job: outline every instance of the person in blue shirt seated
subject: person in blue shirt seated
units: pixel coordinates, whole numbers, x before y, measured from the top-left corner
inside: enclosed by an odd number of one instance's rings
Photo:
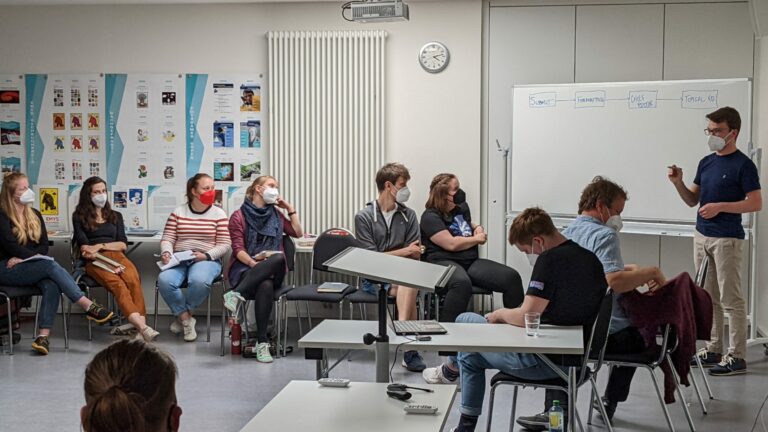
[[[746,352],[747,330],[746,307],[741,285],[742,254],[745,234],[742,224],[742,214],[761,211],[762,207],[761,189],[757,167],[751,159],[737,148],[736,143],[741,127],[741,119],[738,111],[730,107],[723,107],[707,115],[708,124],[705,131],[708,147],[713,153],[705,157],[699,162],[694,180],[690,187],[684,185],[682,168],[673,165],[669,168],[668,177],[685,203],[690,207],[699,206],[694,237],[694,260],[698,272],[705,256],[710,257],[704,287],[712,298],[714,321],[711,338],[706,347],[697,353],[705,367],[715,366],[708,372],[712,375],[726,376],[746,373],[747,369],[745,358]],[[729,309],[729,340],[731,346],[723,356],[724,308]]]
[[[581,325],[584,329],[584,339],[587,340],[605,294],[608,288],[601,263],[595,255],[559,233],[548,214],[540,208],[530,208],[525,210],[514,219],[509,231],[509,243],[525,254],[533,265],[532,275],[522,305],[516,308],[501,308],[483,317],[474,313],[463,313],[456,319],[456,323],[504,323],[524,328],[525,313],[541,313],[541,323],[566,326]],[[460,424],[452,430],[459,432],[474,432],[482,408],[486,383],[486,369],[497,369],[506,374],[529,380],[547,380],[557,378],[558,374],[535,354],[527,353],[496,352],[490,353],[462,352],[458,355],[461,383]]]
[[[660,269],[654,266],[642,267],[632,264],[624,264],[621,253],[619,233],[623,226],[621,216],[628,198],[627,192],[619,185],[603,177],[597,176],[584,188],[579,201],[579,216],[563,231],[563,235],[596,255],[602,264],[607,282],[614,292],[612,316],[606,348],[607,354],[628,354],[641,353],[646,349],[643,337],[637,329],[631,325],[630,320],[619,302],[621,295],[645,284],[652,288],[662,285],[665,281],[665,277]],[[613,418],[618,403],[626,401],[629,394],[631,381],[635,372],[635,368],[615,367],[611,370],[602,401],[609,419]],[[565,394],[556,390],[546,390],[545,405],[542,413],[531,416],[522,416],[517,419],[518,424],[530,430],[547,430],[549,425],[548,412],[553,400],[564,400]]]

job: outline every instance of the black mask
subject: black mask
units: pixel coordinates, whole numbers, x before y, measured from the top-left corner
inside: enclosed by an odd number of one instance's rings
[[[456,192],[453,197],[453,201],[456,206],[460,205],[466,202],[466,195],[464,191],[460,188],[456,191]]]

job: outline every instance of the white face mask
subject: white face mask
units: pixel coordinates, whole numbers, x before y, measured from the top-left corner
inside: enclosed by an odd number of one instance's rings
[[[27,189],[19,198],[20,203],[25,205],[30,204],[32,204],[35,200],[35,194],[33,190],[31,189]]]
[[[726,147],[727,143],[727,138],[732,133],[730,132],[725,137],[721,137],[714,135],[709,135],[707,143],[710,150],[717,152],[722,151]]]
[[[407,186],[405,186],[398,190],[396,194],[395,199],[397,203],[403,204],[407,202],[410,196],[410,191]]]
[[[610,209],[609,211],[609,215],[608,219],[604,222],[606,226],[613,229],[617,232],[620,232],[623,227],[623,222],[621,216],[617,214],[617,215],[610,216]]]
[[[266,204],[275,204],[277,201],[279,197],[279,190],[276,188],[266,187],[262,193],[262,196]]]
[[[531,248],[531,252],[533,253],[527,254],[526,254],[529,264],[533,267],[535,264],[539,256],[539,254],[534,253],[534,243],[532,239]]]
[[[92,196],[91,199],[94,205],[98,207],[98,208],[102,208],[106,205],[107,199],[107,195],[108,194],[105,193],[101,194],[97,194]]]

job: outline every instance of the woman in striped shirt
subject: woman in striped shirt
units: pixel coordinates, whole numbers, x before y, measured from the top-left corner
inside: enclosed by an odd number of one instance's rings
[[[169,328],[174,335],[183,332],[185,341],[194,341],[197,337],[194,320],[192,313],[209,295],[212,283],[221,273],[223,256],[229,252],[231,244],[226,213],[220,208],[213,205],[215,198],[214,181],[208,174],[198,173],[187,181],[187,203],[175,209],[167,219],[161,243],[162,263],[167,264],[175,252],[192,251],[194,259],[182,262],[176,266],[162,271],[158,277],[158,285],[160,293],[176,317]],[[189,289],[186,295],[180,290],[186,280]]]

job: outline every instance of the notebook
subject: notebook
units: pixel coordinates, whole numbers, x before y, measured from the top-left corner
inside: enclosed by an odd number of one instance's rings
[[[387,319],[389,327],[394,331],[396,335],[436,335],[447,334],[447,330],[435,320],[419,320],[397,321],[393,321],[389,313],[387,313]]]
[[[348,284],[339,282],[325,282],[318,287],[317,290],[318,293],[341,293],[345,291],[349,286]]]

